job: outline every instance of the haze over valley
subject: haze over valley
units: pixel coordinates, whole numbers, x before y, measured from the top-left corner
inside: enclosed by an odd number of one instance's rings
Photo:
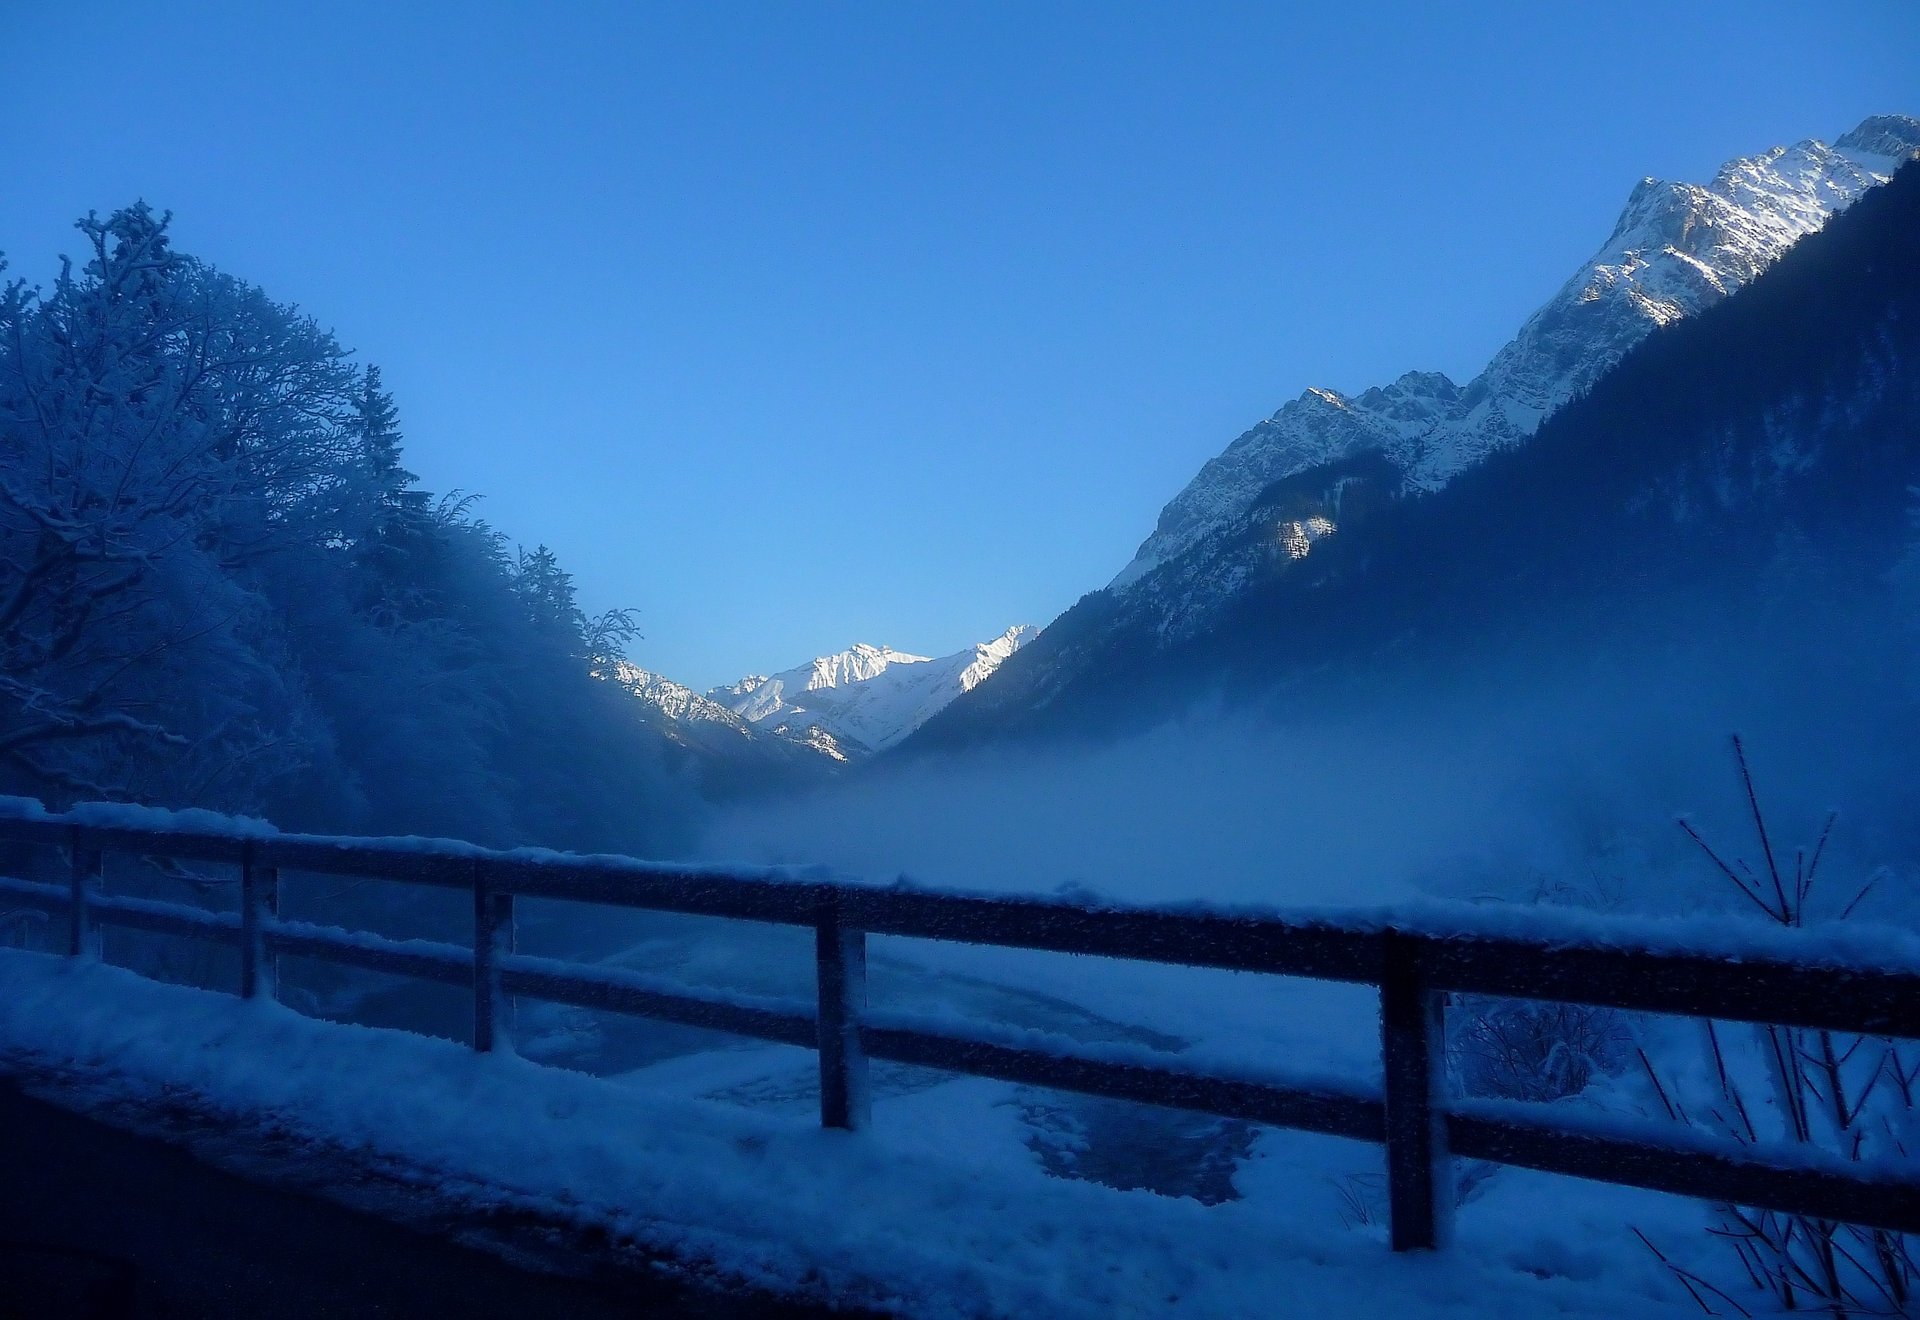
[[[119,1182],[169,1203],[171,1147],[288,1195],[346,1206],[405,1274],[424,1234],[658,1314],[1345,1316],[1920,1315],[1920,1065],[1903,988],[1920,979],[1920,101],[1913,15],[1793,17],[1723,4],[1601,59],[1596,18],[1102,12],[774,11],[340,15],[339,31],[268,14],[20,18],[23,183],[0,216],[0,1084],[135,1143]],[[251,1276],[182,1237],[211,1215],[143,1229],[20,1195],[24,1223],[60,1240],[31,1286],[78,1298],[103,1260],[153,1314],[231,1314]],[[232,138],[182,158],[180,125],[210,115]],[[0,1314],[29,1276],[0,1240]]]

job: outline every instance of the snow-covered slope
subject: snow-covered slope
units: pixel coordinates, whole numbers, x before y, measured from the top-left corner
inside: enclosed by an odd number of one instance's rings
[[[1409,488],[1433,490],[1492,451],[1525,440],[1545,416],[1585,390],[1656,326],[1696,313],[1744,285],[1785,250],[1920,151],[1920,121],[1899,115],[1870,118],[1830,146],[1815,139],[1728,162],[1706,186],[1644,179],[1633,191],[1609,238],[1472,381],[1462,387],[1438,372],[1413,372],[1352,397],[1312,388],[1234,441],[1164,508],[1156,528],[1110,586],[1121,592],[1210,535],[1230,529],[1271,482],[1369,450],[1391,457]]]
[[[960,695],[973,689],[1040,630],[1021,624],[992,639],[937,659],[862,643],[771,676],[754,675],[709,691],[709,702],[756,729],[780,730],[788,736],[822,735],[846,751],[882,751],[903,739]]]
[[[873,680],[894,666],[930,663],[933,658],[858,642],[848,650],[816,658],[802,665],[775,675],[752,675],[710,691],[709,696],[746,720],[756,724],[775,721],[804,708],[804,695]]]
[[[935,658],[862,644],[771,676],[751,676],[704,694],[639,666],[621,662],[611,679],[635,698],[640,719],[694,763],[708,789],[722,794],[807,783],[898,742],[995,671],[1003,661],[1040,631],[1023,625],[950,656]]]
[[[618,665],[612,678],[640,702],[648,722],[656,725],[668,741],[702,757],[729,763],[762,763],[775,768],[804,768],[817,762],[820,769],[850,760],[848,752],[825,729],[790,729],[777,720],[760,727],[706,696],[653,672],[624,662]]]

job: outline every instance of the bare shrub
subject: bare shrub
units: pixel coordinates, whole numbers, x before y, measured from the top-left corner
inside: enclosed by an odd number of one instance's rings
[[[1704,1097],[1686,1097],[1661,1079],[1643,1051],[1639,1056],[1659,1102],[1670,1118],[1744,1144],[1781,1141],[1818,1148],[1854,1162],[1912,1155],[1920,1130],[1920,1046],[1890,1038],[1767,1025],[1730,1031],[1708,1022],[1703,1035],[1713,1080]],[[1725,1203],[1714,1206],[1718,1222],[1708,1230],[1732,1252],[1746,1281],[1785,1311],[1823,1311],[1833,1316],[1920,1316],[1913,1239],[1894,1232]],[[1758,867],[1718,851],[1683,818],[1679,823],[1724,880],[1772,921],[1784,927],[1801,927],[1815,911],[1816,882],[1836,818],[1829,814],[1811,851],[1795,850],[1790,872],[1776,850],[1741,741],[1736,735],[1731,743],[1762,861]],[[1716,1301],[1750,1315],[1729,1293],[1671,1260],[1641,1236],[1710,1315]],[[1832,909],[1839,918],[1852,916],[1875,882],[1872,878]]]
[[[1453,1001],[1448,1015],[1451,1062],[1460,1087],[1469,1095],[1548,1103],[1581,1094],[1596,1078],[1619,1071],[1630,1059],[1630,1037],[1621,1014],[1613,1009],[1576,1004],[1463,996]]]
[[[1598,1078],[1625,1070],[1631,1063],[1631,1036],[1625,1015],[1616,1010],[1599,1006],[1459,994],[1450,999],[1447,1016],[1449,1066],[1458,1087],[1468,1095],[1536,1102],[1553,1102],[1579,1095]],[[1596,877],[1586,884],[1544,876],[1536,880],[1529,898],[1532,903],[1572,906],[1584,910],[1608,910],[1618,901],[1607,883]]]

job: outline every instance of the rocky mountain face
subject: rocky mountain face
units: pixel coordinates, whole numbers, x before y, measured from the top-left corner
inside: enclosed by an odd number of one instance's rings
[[[1808,362],[1827,352],[1815,312],[1820,278],[1857,282],[1861,273],[1803,253],[1802,239],[1883,183],[1920,149],[1920,120],[1882,116],[1828,146],[1814,141],[1731,162],[1706,186],[1641,183],[1603,247],[1467,386],[1419,372],[1353,397],[1313,390],[1235,442],[1167,506],[1159,527],[1113,584],[1084,598],[990,681],[934,719],[908,746],[956,745],[1023,729],[1098,726],[1158,688],[1203,688],[1236,664],[1247,684],[1286,682],[1303,665],[1324,670],[1342,664],[1340,638],[1370,622],[1386,636],[1438,600],[1441,565],[1474,562],[1491,583],[1527,554],[1580,578],[1589,563],[1557,557],[1575,527],[1607,527],[1655,547],[1674,542],[1651,525],[1615,526],[1621,508],[1595,502],[1605,490],[1646,518],[1685,507],[1696,520],[1814,481],[1835,450],[1854,443],[1808,400],[1822,400],[1848,424],[1904,366],[1861,346],[1834,379],[1811,379],[1778,344],[1799,343]],[[1624,373],[1671,411],[1705,386],[1649,364],[1716,326],[1766,323],[1737,346],[1704,344],[1689,371],[1711,362],[1719,394],[1693,401],[1727,415],[1772,400],[1765,419],[1746,417],[1750,454],[1712,440],[1698,416],[1672,434],[1620,404],[1597,420],[1591,401]],[[1856,500],[1895,508],[1913,475],[1897,445],[1881,456],[1892,497],[1856,491]],[[1754,312],[1782,295],[1728,297],[1749,285],[1795,288],[1805,295],[1794,314]],[[1586,485],[1563,481],[1575,441],[1559,440],[1535,457],[1536,443],[1577,432]],[[1825,276],[1776,276],[1788,264],[1808,268],[1826,261]],[[1610,544],[1588,547],[1592,564],[1624,553]],[[1683,566],[1646,563],[1634,571],[1653,579]],[[1857,330],[1885,339],[1898,314]],[[1447,588],[1462,597],[1486,586],[1463,578]],[[1681,455],[1672,447],[1687,441],[1720,451]],[[1871,232],[1900,251],[1886,218]],[[1903,176],[1906,195],[1920,190],[1920,166]],[[1787,378],[1801,379],[1799,402],[1780,393]],[[1659,461],[1686,466],[1696,477],[1658,471]],[[1695,479],[1736,459],[1745,470]],[[1645,484],[1625,487],[1619,474],[1636,471]],[[1399,559],[1414,544],[1425,558]]]
[[[1815,139],[1728,162],[1707,185],[1644,180],[1633,190],[1607,241],[1521,328],[1478,377],[1460,386],[1441,373],[1416,371],[1352,397],[1312,388],[1239,437],[1164,508],[1156,528],[1108,588],[1122,593],[1208,536],[1229,532],[1268,484],[1365,451],[1388,455],[1411,490],[1433,490],[1494,451],[1523,442],[1545,417],[1587,389],[1654,328],[1697,313],[1744,285],[1797,241],[1890,174],[1920,147],[1920,119],[1883,115],[1868,120],[1830,146]]]

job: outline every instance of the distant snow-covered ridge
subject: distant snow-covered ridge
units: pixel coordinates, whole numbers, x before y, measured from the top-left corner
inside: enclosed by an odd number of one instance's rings
[[[1166,505],[1153,532],[1109,586],[1123,592],[1198,543],[1233,527],[1265,488],[1286,477],[1363,452],[1382,452],[1397,465],[1409,489],[1434,490],[1493,451],[1525,441],[1546,416],[1583,392],[1657,326],[1697,313],[1742,287],[1798,241],[1920,152],[1920,119],[1878,115],[1829,145],[1814,139],[1731,161],[1706,186],[1644,179],[1633,191],[1607,242],[1523,326],[1480,375],[1462,387],[1438,372],[1409,372],[1391,384],[1348,397],[1328,389],[1310,389],[1234,441]]]
[[[643,715],[670,742],[708,762],[827,772],[891,747],[994,672],[1010,656],[1039,633],[1039,628],[1021,624],[990,640],[944,657],[930,657],[862,643],[774,675],[752,675],[703,693],[625,661],[616,666],[611,678],[641,703]]]
[[[778,726],[760,728],[721,704],[659,674],[622,661],[615,668],[612,679],[642,704],[647,722],[654,724],[668,741],[703,758],[729,763],[758,762],[791,769],[826,768],[854,759],[826,729],[789,730]],[[864,748],[854,748],[854,754],[864,754]]]
[[[1041,630],[1020,624],[989,640],[943,657],[929,657],[862,643],[772,675],[754,675],[709,691],[706,699],[754,727],[790,736],[825,735],[851,754],[880,752],[899,742],[958,697],[978,685]]]

